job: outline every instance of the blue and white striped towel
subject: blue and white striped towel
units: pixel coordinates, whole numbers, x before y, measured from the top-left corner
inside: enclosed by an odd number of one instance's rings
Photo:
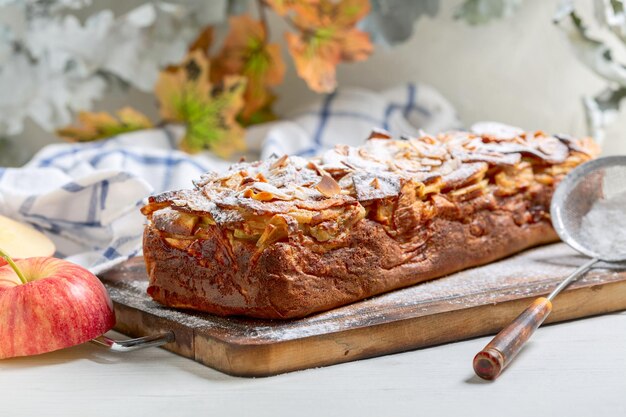
[[[32,224],[51,238],[57,246],[57,256],[67,258],[98,273],[139,253],[144,220],[139,210],[148,195],[172,189],[189,188],[192,180],[205,171],[225,169],[230,163],[209,154],[189,155],[176,150],[178,140],[182,135],[181,128],[164,128],[121,135],[105,141],[81,144],[56,144],[45,147],[23,168],[0,168],[0,214]],[[292,154],[311,156],[338,143],[359,145],[374,127],[384,128],[395,134],[414,134],[421,129],[432,133],[459,127],[460,123],[452,106],[437,92],[429,86],[410,84],[380,93],[359,89],[344,89],[324,97],[318,102],[297,111],[285,120],[255,126],[247,130],[246,140],[253,156],[265,158],[273,154]]]

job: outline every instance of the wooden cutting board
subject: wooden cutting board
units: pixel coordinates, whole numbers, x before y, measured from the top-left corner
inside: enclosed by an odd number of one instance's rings
[[[492,264],[463,271],[450,276],[386,294],[303,319],[287,321],[275,321],[238,318],[224,318],[211,315],[167,308],[157,304],[146,294],[147,278],[142,258],[135,258],[101,276],[114,301],[117,317],[116,329],[133,337],[142,336],[172,330],[177,339],[164,348],[229,374],[241,376],[265,376],[308,368],[328,365],[434,345],[495,333],[517,316],[535,297],[546,294],[569,273],[586,260],[564,244],[555,244],[534,249]],[[553,312],[546,322],[556,322],[626,309],[626,266],[601,264],[556,298]],[[476,352],[467,352],[468,367]]]

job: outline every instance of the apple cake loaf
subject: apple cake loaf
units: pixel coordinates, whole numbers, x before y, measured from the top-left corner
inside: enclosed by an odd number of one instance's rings
[[[337,146],[314,160],[289,155],[256,162],[235,164],[225,173],[207,173],[194,183],[193,189],[167,192],[152,197],[142,211],[148,219],[144,237],[144,254],[149,280],[148,292],[153,299],[168,306],[198,310],[221,315],[242,315],[261,318],[283,319],[301,317],[502,258],[532,246],[555,241],[557,237],[550,224],[549,205],[554,188],[564,175],[599,152],[591,139],[578,140],[565,136],[551,136],[542,132],[503,134],[452,132],[439,135],[394,139],[386,133],[375,131],[362,147]]]

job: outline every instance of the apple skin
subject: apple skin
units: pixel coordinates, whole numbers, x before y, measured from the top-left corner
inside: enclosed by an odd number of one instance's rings
[[[77,345],[88,341],[103,334],[115,325],[115,317],[112,303],[104,286],[92,273],[82,267],[64,260],[47,257],[20,259],[15,262],[29,283],[23,284],[9,265],[0,266],[0,359],[39,354]]]

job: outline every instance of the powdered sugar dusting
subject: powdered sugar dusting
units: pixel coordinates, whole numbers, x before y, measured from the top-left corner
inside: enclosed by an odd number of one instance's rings
[[[566,161],[574,147],[585,150],[582,142],[571,139],[565,140],[539,132],[531,133],[500,125],[488,124],[474,126],[474,132],[448,132],[433,136],[421,133],[418,137],[393,139],[387,134],[375,133],[360,147],[339,145],[319,157],[308,160],[295,156],[274,157],[264,161],[243,162],[233,165],[224,173],[208,173],[193,183],[197,190],[175,193],[168,192],[152,199],[160,204],[169,201],[179,211],[209,212],[219,226],[240,222],[248,215],[286,213],[299,210],[301,202],[318,202],[341,194],[343,205],[351,205],[356,201],[361,202],[398,197],[405,182],[425,182],[438,177],[442,179],[441,190],[452,190],[469,184],[486,172],[488,168],[509,167],[520,164],[522,157],[536,165],[560,164]],[[319,194],[317,185],[327,174],[337,181],[342,190],[328,195]]]

